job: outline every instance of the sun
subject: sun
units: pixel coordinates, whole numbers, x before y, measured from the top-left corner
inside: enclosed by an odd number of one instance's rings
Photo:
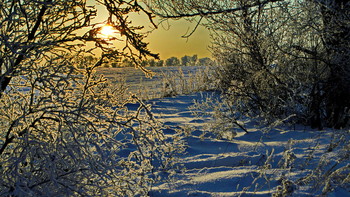
[[[108,25],[105,25],[101,28],[100,32],[102,37],[105,38],[111,39],[112,38],[116,37],[117,30],[112,26]]]

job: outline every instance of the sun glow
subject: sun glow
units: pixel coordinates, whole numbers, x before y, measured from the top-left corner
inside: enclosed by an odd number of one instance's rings
[[[104,25],[101,29],[100,31],[102,38],[110,39],[115,38],[118,36],[116,35],[118,32],[115,28],[109,25]]]

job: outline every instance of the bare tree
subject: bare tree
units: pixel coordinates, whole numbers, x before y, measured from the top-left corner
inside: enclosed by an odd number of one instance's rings
[[[0,111],[0,196],[126,196],[145,195],[154,181],[153,170],[157,167],[165,168],[171,163],[166,154],[171,158],[171,147],[161,132],[161,125],[153,118],[148,106],[134,96],[125,99],[125,88],[110,86],[105,77],[95,75],[94,69],[110,58],[129,57],[137,63],[147,56],[158,57],[147,49],[147,44],[143,42],[143,36],[140,32],[141,28],[131,26],[128,16],[134,12],[141,12],[151,19],[151,15],[134,0],[126,1],[96,0],[108,10],[109,15],[106,21],[93,22],[97,11],[95,7],[84,0],[2,0],[0,4]],[[113,26],[124,39],[113,37],[107,39],[99,34],[104,23]],[[138,103],[136,111],[128,111],[126,103]],[[96,49],[103,52],[99,59],[86,57],[95,56]],[[119,48],[111,46],[116,42],[123,43],[123,47]]]

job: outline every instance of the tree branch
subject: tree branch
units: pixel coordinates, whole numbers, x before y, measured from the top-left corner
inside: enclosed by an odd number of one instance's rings
[[[228,9],[221,10],[217,10],[206,12],[201,12],[201,11],[194,13],[187,14],[169,15],[157,14],[160,16],[164,18],[173,19],[183,18],[199,16],[205,16],[221,14],[228,13],[232,13],[238,11],[247,9],[253,7],[265,5],[265,4],[270,3],[284,1],[282,0],[266,0],[261,2],[259,1],[257,2],[249,5],[245,5],[240,7]]]
[[[18,65],[22,62],[25,57],[25,54],[29,51],[30,51],[32,47],[30,48],[24,48],[20,53],[15,62],[5,73],[0,76],[0,98],[2,97],[2,93],[4,92],[6,88],[9,84],[12,78],[13,74],[13,73]],[[41,23],[42,23],[43,17],[45,13],[48,8],[49,7],[45,4],[41,9],[39,13],[35,24],[33,28],[28,35],[28,38],[27,43],[35,38],[35,35]],[[50,0],[49,0],[45,3],[50,3],[52,1]]]

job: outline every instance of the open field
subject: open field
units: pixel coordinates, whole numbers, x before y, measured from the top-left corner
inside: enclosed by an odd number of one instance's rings
[[[100,68],[97,70],[97,74],[102,74],[113,83],[118,84],[123,84],[128,88],[128,92],[131,92],[136,95],[143,99],[158,98],[163,97],[168,95],[166,94],[180,94],[185,92],[186,93],[194,92],[196,88],[200,88],[198,83],[204,83],[200,81],[204,79],[199,75],[203,75],[203,72],[208,72],[208,68],[201,66],[187,66],[185,67],[150,67],[146,68],[153,73],[153,77],[146,77],[145,73],[141,70],[133,67],[117,68]]]

